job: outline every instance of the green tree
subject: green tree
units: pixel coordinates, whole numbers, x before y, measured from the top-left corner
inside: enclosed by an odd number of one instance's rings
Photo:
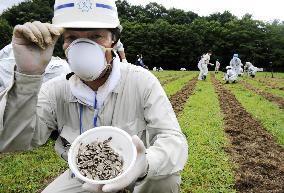
[[[2,13],[1,18],[3,18],[7,20],[10,25],[14,27],[15,25],[19,24],[23,24],[26,22],[38,21],[45,22],[51,22],[53,15],[53,10],[54,0],[32,0],[34,1],[29,1],[23,2],[16,6],[11,7],[13,8],[8,9]]]
[[[171,24],[180,24],[180,25],[184,24],[188,24],[192,23],[194,19],[198,18],[198,15],[195,13],[190,11],[186,12],[183,12],[185,11],[179,9],[171,8],[170,10],[169,8],[167,15],[166,14],[165,19]]]
[[[144,61],[149,67],[160,66],[166,69],[177,69],[181,67],[196,69],[198,59],[201,55],[209,50],[213,51],[211,63],[219,59],[223,68],[228,64],[234,53],[238,53],[243,62],[250,61],[258,67],[266,67],[270,61],[277,66],[278,69],[284,68],[284,31],[283,22],[277,21],[266,23],[257,20],[253,20],[252,15],[246,14],[240,19],[233,15],[228,10],[221,13],[214,13],[207,17],[199,17],[197,14],[190,11],[186,12],[182,10],[173,8],[167,9],[162,5],[155,3],[150,3],[145,6],[138,6],[129,4],[126,0],[117,0],[116,2],[121,23],[124,28],[121,39],[125,47],[128,60],[134,63],[137,54],[143,54]],[[53,15],[53,8],[54,0],[31,0],[22,3],[7,10],[0,16],[1,44],[2,47],[11,41],[12,31],[13,26],[30,21],[38,20],[44,22],[51,22]],[[61,47],[62,39],[60,39],[55,48],[54,54],[63,57],[64,55]]]
[[[4,48],[3,47],[11,42],[12,32],[12,28],[5,19],[1,19],[0,17],[0,35],[1,33],[0,40],[0,49]]]
[[[210,21],[217,21],[221,23],[222,25],[228,22],[235,20],[237,20],[237,17],[233,15],[228,11],[224,11],[223,13],[214,13],[207,17],[206,18]]]
[[[283,71],[284,65],[284,23],[279,23],[281,22],[276,20],[271,23],[272,24],[267,24],[266,27],[266,33],[267,48],[266,46],[268,62],[272,61],[276,69],[282,69]]]

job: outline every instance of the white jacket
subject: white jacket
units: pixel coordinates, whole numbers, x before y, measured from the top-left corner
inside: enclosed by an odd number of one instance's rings
[[[4,90],[10,85],[12,84],[13,80],[13,73],[15,66],[15,60],[13,52],[12,45],[10,44],[6,46],[1,50],[0,51],[0,93]],[[58,57],[52,57],[51,60],[47,66],[43,75],[43,82],[45,82],[49,80],[62,74],[66,74],[70,72],[70,69],[68,63],[64,60]]]
[[[239,58],[235,57],[233,57],[230,61],[230,66],[234,69],[238,68],[242,66],[241,60]]]
[[[178,172],[183,169],[188,157],[188,148],[186,139],[181,130],[171,105],[164,91],[156,77],[150,72],[140,67],[125,63],[120,63],[121,78],[118,84],[108,96],[98,113],[97,126],[107,125],[119,127],[127,132],[131,135],[138,135],[144,143],[147,149],[147,157],[149,164],[149,176],[162,176]],[[69,82],[64,76],[57,77],[42,84],[43,75],[27,75],[16,72],[13,72],[13,83],[4,92],[0,93],[0,151],[3,152],[19,150],[27,150],[45,143],[53,130],[58,130],[60,134],[55,145],[56,152],[66,160],[69,148],[69,144],[80,134],[79,109],[79,102],[75,96],[71,94]],[[93,128],[93,121],[94,109],[84,104],[83,109],[82,123],[84,128],[88,129]]]

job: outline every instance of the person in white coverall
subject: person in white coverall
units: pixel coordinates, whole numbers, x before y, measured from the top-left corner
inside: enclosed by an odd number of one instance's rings
[[[52,131],[56,130],[60,133],[55,143],[55,149],[58,155],[66,160],[70,145],[76,137],[85,131],[94,127],[106,125],[119,127],[130,134],[137,149],[137,156],[134,168],[130,173],[119,181],[108,184],[98,185],[83,183],[73,176],[69,169],[59,176],[44,189],[42,193],[53,193],[62,192],[66,193],[85,192],[114,192],[125,190],[136,193],[176,193],[180,191],[180,185],[181,181],[180,172],[184,167],[188,156],[188,147],[186,138],[182,132],[169,100],[156,77],[149,71],[137,66],[120,62],[116,53],[112,50],[120,35],[117,9],[114,1],[110,0],[99,1],[95,0],[91,3],[79,1],[67,4],[65,0],[56,0],[54,6],[55,10],[52,24],[37,21],[15,26],[13,34],[12,42],[16,65],[13,75],[12,83],[0,94],[0,152],[6,152],[24,150],[28,150],[46,143]],[[72,73],[67,76],[61,75],[43,83],[43,73],[52,56],[55,43],[61,34],[63,37],[63,47]]]
[[[243,71],[242,67],[243,65],[239,57],[238,58],[238,54],[234,54],[232,59],[230,61],[230,65],[235,72],[236,72],[238,76],[241,76]]]
[[[0,92],[1,92],[7,88],[12,84],[13,80],[14,71],[15,65],[15,59],[12,47],[12,44],[10,44],[6,46],[1,50],[0,51]],[[67,74],[71,72],[68,63],[64,60],[58,57],[52,57],[50,62],[48,64],[43,75],[43,82],[45,82],[49,80],[62,74]]]
[[[230,66],[227,66],[226,68],[227,70],[225,74],[224,75],[224,79],[226,82],[227,83],[235,83],[237,80],[238,76],[234,69]]]
[[[113,48],[113,50],[117,52],[120,58],[121,62],[126,63],[127,63],[126,55],[125,54],[124,47],[120,40],[118,40],[118,41]]]
[[[220,63],[217,58],[215,65],[215,74],[219,72],[220,64]]]
[[[209,63],[210,59],[210,57],[212,54],[212,52],[210,51],[207,53],[202,55],[202,56],[198,63],[198,67],[200,71],[198,78],[198,80],[205,80],[208,73],[208,64],[212,65],[214,64]]]
[[[246,62],[245,67],[247,70],[248,75],[252,77],[253,79],[255,77],[256,73],[258,70],[258,68],[254,66],[253,65],[251,62]]]

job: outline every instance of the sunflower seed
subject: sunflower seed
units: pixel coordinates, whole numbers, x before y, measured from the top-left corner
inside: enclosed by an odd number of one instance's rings
[[[90,144],[85,145],[81,143],[79,148],[78,153],[76,160],[77,160],[77,165],[80,172],[84,176],[94,180],[106,180],[114,178],[122,173],[123,163],[122,157],[117,153],[110,147],[109,142],[113,139],[110,137],[102,142],[96,141]]]

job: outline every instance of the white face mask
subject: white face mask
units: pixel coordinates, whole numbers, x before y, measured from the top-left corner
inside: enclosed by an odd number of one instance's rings
[[[65,54],[68,60],[68,62],[72,71],[79,77],[83,80],[86,81],[92,81],[98,78],[107,66],[108,65],[106,60],[105,55],[106,50],[112,50],[112,48],[106,48],[89,39],[83,38],[79,38],[72,42],[65,51]]]

